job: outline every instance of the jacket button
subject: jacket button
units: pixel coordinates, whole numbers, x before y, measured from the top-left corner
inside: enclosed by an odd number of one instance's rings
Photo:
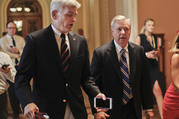
[[[68,101],[65,99],[63,99],[63,102],[66,103]]]

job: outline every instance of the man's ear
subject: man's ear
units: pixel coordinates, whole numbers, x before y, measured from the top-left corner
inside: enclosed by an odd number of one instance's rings
[[[111,33],[113,34],[114,31],[112,27],[111,28]]]
[[[52,11],[52,18],[55,20],[57,18],[57,14],[58,12],[59,11],[56,10]]]

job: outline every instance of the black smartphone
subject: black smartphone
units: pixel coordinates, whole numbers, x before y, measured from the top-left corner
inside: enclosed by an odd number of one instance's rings
[[[10,65],[8,64],[4,64],[3,66],[2,64],[2,69],[4,70]]]
[[[112,109],[112,98],[107,97],[106,100],[104,100],[101,98],[96,98],[95,96],[94,101],[94,106],[95,108],[106,109]]]

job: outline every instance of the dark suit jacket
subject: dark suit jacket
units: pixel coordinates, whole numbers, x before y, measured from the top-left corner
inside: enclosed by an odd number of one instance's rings
[[[119,119],[120,115],[123,113],[121,108],[123,104],[121,99],[122,95],[123,85],[121,76],[120,71],[120,67],[115,47],[114,42],[114,41],[111,42],[101,47],[94,50],[93,57],[91,65],[91,73],[96,79],[96,83],[99,87],[101,92],[105,94],[108,97],[112,97],[113,105],[113,109],[108,112],[111,116],[111,119]],[[130,85],[132,89],[133,99],[137,117],[138,119],[142,119],[141,105],[145,109],[147,109],[152,108],[153,104],[152,97],[152,90],[150,81],[148,77],[148,74],[146,64],[146,57],[145,57],[143,48],[132,43],[129,43],[128,46],[129,55],[130,71],[130,76],[129,74]],[[93,103],[92,99],[91,101],[91,105]]]
[[[71,35],[71,33],[68,33],[69,40],[70,44],[70,51],[71,55],[70,60],[70,66],[68,72],[64,74],[62,71],[61,60],[60,54],[58,48],[52,28],[50,27],[35,32],[28,35],[26,39],[26,43],[21,59],[15,80],[15,88],[17,95],[19,99],[22,104],[23,108],[29,103],[34,102],[38,105],[40,111],[49,113],[51,119],[63,119],[66,105],[66,102],[64,102],[64,98],[69,103],[70,107],[75,119],[87,119],[87,115],[84,103],[82,92],[79,86],[82,86],[87,93],[95,96],[99,91],[94,91],[96,90],[91,91],[89,86],[88,81],[90,73],[89,64],[89,56],[87,44],[85,38],[76,34]],[[33,87],[31,93],[31,87],[29,83],[33,77]]]

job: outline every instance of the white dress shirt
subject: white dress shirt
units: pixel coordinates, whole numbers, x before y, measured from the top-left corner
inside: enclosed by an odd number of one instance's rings
[[[59,51],[61,51],[61,41],[62,41],[61,37],[60,37],[62,33],[61,33],[52,25],[51,25],[53,30],[55,34],[56,41],[58,46]],[[66,33],[65,36],[65,37],[67,45],[69,49],[69,53],[70,51],[70,46],[69,39]]]
[[[2,65],[7,64],[9,64],[10,70],[8,73],[5,73],[0,71],[0,95],[6,92],[9,86],[8,82],[6,81],[8,80],[12,82],[14,82],[14,79],[16,72],[14,65],[9,55],[5,53],[0,51],[0,67],[2,67]]]
[[[58,46],[59,51],[61,52],[61,43],[62,39],[60,38],[61,34],[53,25],[51,25],[53,30],[55,34],[56,41]],[[64,119],[74,119],[74,117],[72,113],[68,102],[66,105],[66,107]],[[69,40],[67,34],[65,34],[66,42],[69,48],[69,52],[70,51],[70,47]]]
[[[125,54],[127,62],[128,68],[128,73],[130,73],[130,67],[129,62],[130,64],[129,60],[129,56],[128,47],[128,43],[125,48],[123,48],[119,45],[118,45],[116,41],[114,39],[114,42],[116,50],[118,57],[119,62],[120,61],[121,55],[121,53],[120,53],[122,49],[125,49]]]

